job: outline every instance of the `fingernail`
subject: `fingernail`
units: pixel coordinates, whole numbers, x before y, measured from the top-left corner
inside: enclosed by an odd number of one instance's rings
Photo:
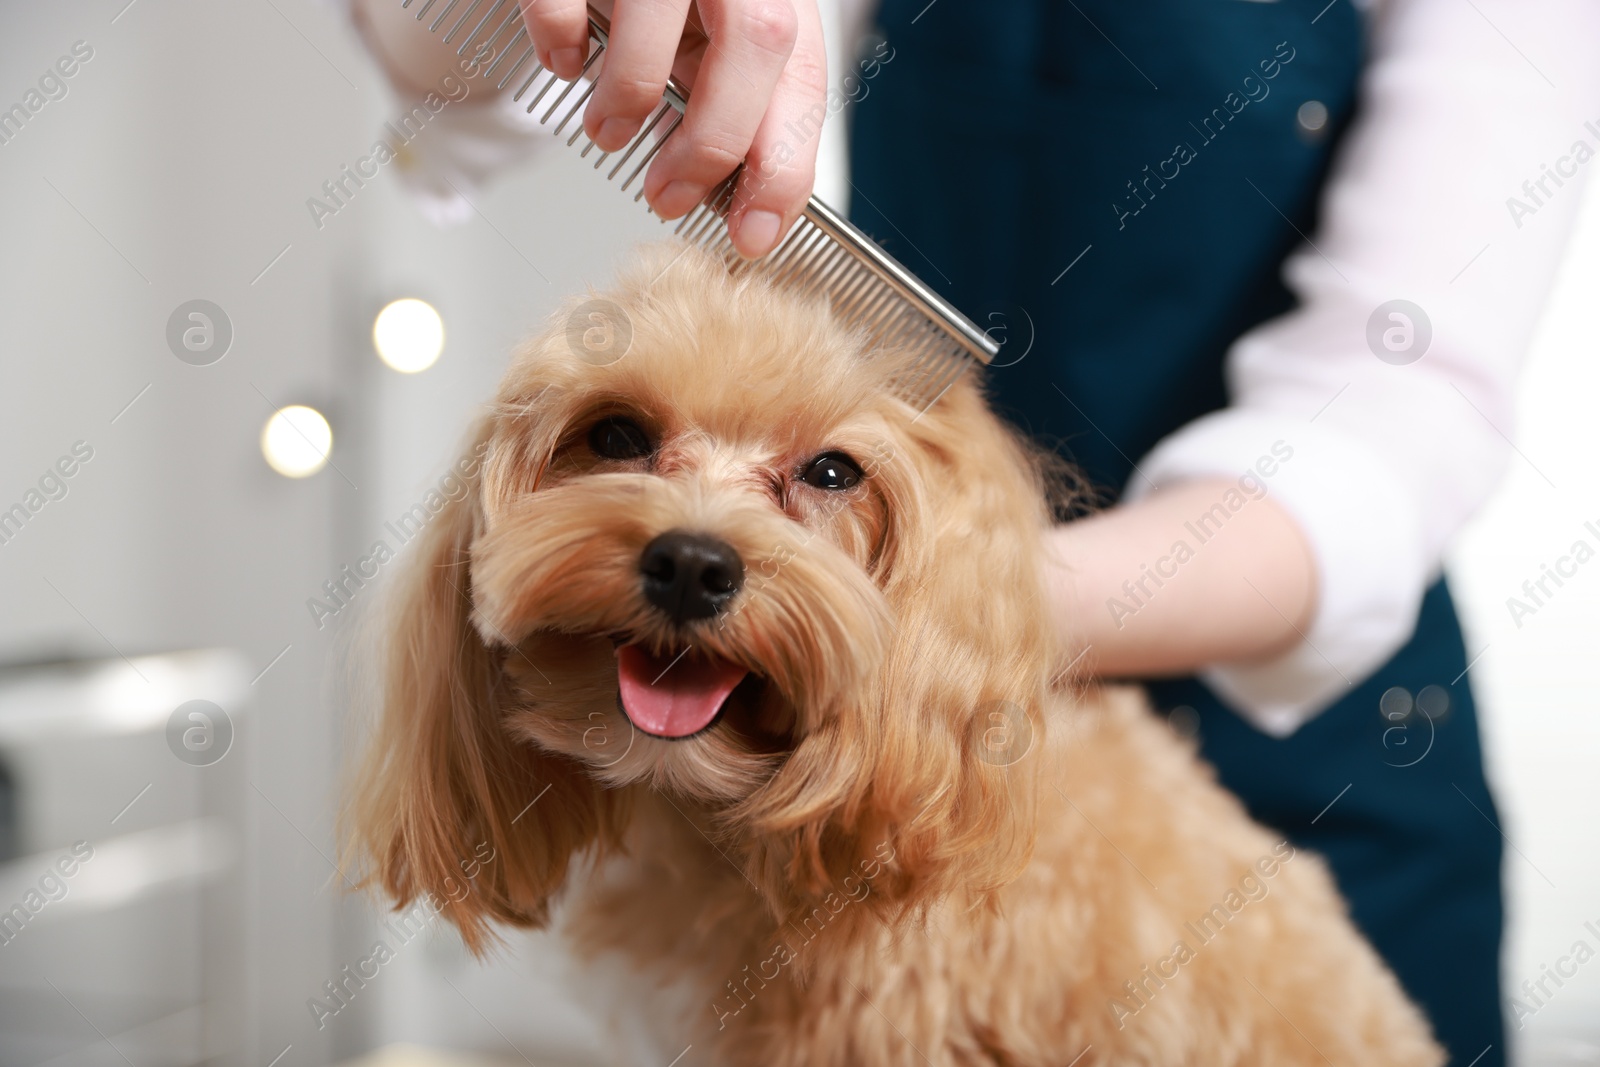
[[[758,258],[770,251],[776,241],[782,220],[778,214],[764,210],[749,210],[740,219],[734,241],[742,255],[750,259]]]
[[[578,77],[581,72],[586,56],[586,51],[578,47],[568,47],[552,51],[549,65],[559,78],[570,81]]]
[[[603,151],[615,151],[626,145],[640,127],[641,123],[636,119],[621,117],[612,117],[603,121],[594,138],[595,142]]]
[[[657,215],[665,219],[677,218],[691,210],[703,199],[707,192],[707,188],[700,184],[684,180],[669,182],[654,199],[653,206]]]

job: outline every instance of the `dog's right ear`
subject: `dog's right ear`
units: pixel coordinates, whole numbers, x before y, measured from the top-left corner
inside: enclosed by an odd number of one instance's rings
[[[474,469],[465,496],[449,501],[424,531],[388,606],[381,718],[365,752],[349,811],[349,843],[361,868],[361,885],[383,890],[400,910],[419,899],[457,925],[467,946],[478,953],[492,937],[490,921],[540,927],[548,921],[550,898],[562,885],[574,853],[599,840],[616,840],[618,823],[615,795],[597,788],[575,763],[508,735],[500,722],[501,650],[487,646],[471,623],[470,548],[482,525],[481,474]],[[483,456],[487,436],[481,433],[476,455]]]

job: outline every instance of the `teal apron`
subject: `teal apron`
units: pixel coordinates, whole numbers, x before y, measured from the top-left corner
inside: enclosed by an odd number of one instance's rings
[[[1097,487],[1123,486],[1136,459],[1178,426],[1226,404],[1223,356],[1241,332],[1294,306],[1279,277],[1282,261],[1315,226],[1315,205],[1332,150],[1352,114],[1363,57],[1363,25],[1346,0],[1155,0],[1137,4],[1108,0],[885,0],[878,22],[887,39],[852,90],[853,216],[859,224],[982,325],[1004,331],[1005,349],[987,379],[999,409],[1080,465]],[[1203,754],[1258,819],[1328,858],[1357,922],[1428,1015],[1455,1064],[1496,1067],[1505,1055],[1498,972],[1502,917],[1498,815],[1486,785],[1465,650],[1449,592],[1442,581],[1427,592],[1414,638],[1368,681],[1285,740],[1251,728],[1195,678],[1150,684],[1157,706],[1199,733]]]

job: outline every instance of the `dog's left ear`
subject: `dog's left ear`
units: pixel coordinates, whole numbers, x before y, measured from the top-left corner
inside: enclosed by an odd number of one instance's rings
[[[963,383],[922,416],[899,423],[871,473],[888,503],[890,540],[878,580],[895,615],[896,637],[867,693],[800,741],[783,768],[739,814],[753,826],[754,872],[761,875],[776,910],[785,911],[827,891],[869,884],[865,898],[883,913],[900,914],[953,894],[979,903],[1022,871],[1031,854],[1046,706],[1058,650],[1042,597],[1040,557],[1049,516],[1043,462],[988,410],[976,387]]]
[[[483,490],[500,473],[491,461],[489,472],[474,472],[467,495],[448,503],[424,531],[389,609],[393,620],[387,643],[382,718],[368,746],[349,813],[351,846],[366,884],[382,889],[401,908],[419,899],[454,923],[474,952],[490,940],[489,922],[542,927],[574,855],[600,839],[614,839],[619,817],[613,797],[598,789],[574,762],[507,734],[499,713],[502,650],[490,647],[471,623],[472,591],[468,552],[484,524]],[[484,457],[489,436],[488,425],[480,432],[475,456]]]

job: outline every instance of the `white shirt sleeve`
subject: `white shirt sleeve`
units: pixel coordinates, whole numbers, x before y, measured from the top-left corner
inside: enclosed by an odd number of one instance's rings
[[[1316,556],[1319,596],[1316,614],[1300,645],[1268,663],[1214,665],[1201,674],[1224,701],[1267,733],[1284,737],[1363,681],[1411,637],[1422,592],[1438,576],[1446,543],[1492,491],[1513,455],[1513,391],[1517,368],[1545,299],[1593,157],[1600,151],[1600,5],[1583,0],[1393,0],[1370,15],[1371,62],[1363,74],[1359,116],[1341,146],[1323,194],[1319,230],[1284,266],[1300,307],[1245,334],[1229,351],[1226,372],[1231,406],[1178,429],[1143,459],[1129,495],[1199,477],[1239,477],[1280,441],[1294,452],[1265,482],[1271,495],[1299,522]],[[1400,299],[1420,310],[1384,307]]]

